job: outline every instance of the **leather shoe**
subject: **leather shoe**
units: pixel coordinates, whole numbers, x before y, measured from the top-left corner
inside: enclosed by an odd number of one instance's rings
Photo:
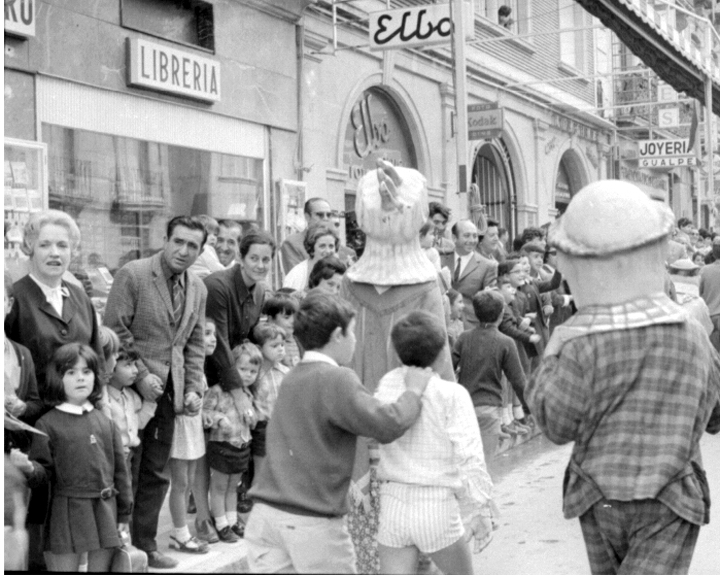
[[[156,569],[171,569],[177,567],[178,561],[158,551],[147,552],[148,560],[148,567]]]

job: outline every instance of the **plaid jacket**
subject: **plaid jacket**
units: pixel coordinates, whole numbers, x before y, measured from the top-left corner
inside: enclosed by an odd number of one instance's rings
[[[547,355],[529,382],[526,397],[541,429],[554,443],[576,442],[564,480],[564,512],[566,519],[579,516],[602,498],[626,501],[656,498],[689,522],[700,525],[709,522],[709,493],[700,457],[699,440],[704,431],[720,432],[720,359],[700,325],[692,320],[583,335],[566,342],[557,355]]]

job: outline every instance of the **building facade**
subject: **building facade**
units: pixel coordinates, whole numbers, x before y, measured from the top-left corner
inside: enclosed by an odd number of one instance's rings
[[[129,260],[150,254],[161,248],[167,221],[176,214],[208,214],[274,229],[274,179],[293,174],[298,126],[295,32],[301,2],[228,2],[208,0],[116,0],[99,2],[40,0],[18,0],[15,5],[35,21],[29,34],[8,30],[8,6],[6,2],[5,67],[5,128],[6,226],[20,226],[32,208],[22,201],[23,190],[30,199],[40,195],[38,205],[65,210],[75,218],[83,235],[78,265],[85,268],[106,267],[112,272]],[[37,148],[47,169],[33,165]]]

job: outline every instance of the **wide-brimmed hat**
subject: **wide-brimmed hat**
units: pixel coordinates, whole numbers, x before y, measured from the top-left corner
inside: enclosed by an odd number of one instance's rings
[[[585,186],[571,200],[565,213],[551,225],[548,234],[548,243],[566,254],[582,257],[605,257],[616,253],[628,251],[651,244],[669,236],[674,227],[674,214],[665,204],[651,199],[638,187],[628,182],[617,180],[600,180]]]

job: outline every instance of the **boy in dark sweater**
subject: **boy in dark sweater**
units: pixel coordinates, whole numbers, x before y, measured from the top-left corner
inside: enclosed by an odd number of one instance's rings
[[[301,573],[356,573],[354,548],[344,520],[348,490],[354,462],[357,436],[369,436],[384,444],[397,439],[417,420],[421,409],[421,397],[432,373],[421,369],[408,370],[405,380],[408,389],[394,403],[383,404],[369,393],[351,369],[340,367],[351,360],[355,347],[355,312],[347,302],[336,296],[321,292],[310,292],[295,316],[294,333],[305,350],[304,358],[284,379],[267,432],[267,453],[249,495],[255,503],[245,531],[250,571],[254,573],[272,573],[294,571]]]
[[[502,374],[504,373],[518,397],[522,399],[525,386],[525,377],[514,341],[509,337],[499,332],[498,327],[503,317],[504,299],[498,291],[480,291],[472,299],[475,314],[479,321],[479,326],[460,335],[452,351],[452,358],[455,369],[459,371],[459,383],[468,390],[472,398],[481,434],[486,463],[490,463],[496,452],[501,431],[503,404]]]

